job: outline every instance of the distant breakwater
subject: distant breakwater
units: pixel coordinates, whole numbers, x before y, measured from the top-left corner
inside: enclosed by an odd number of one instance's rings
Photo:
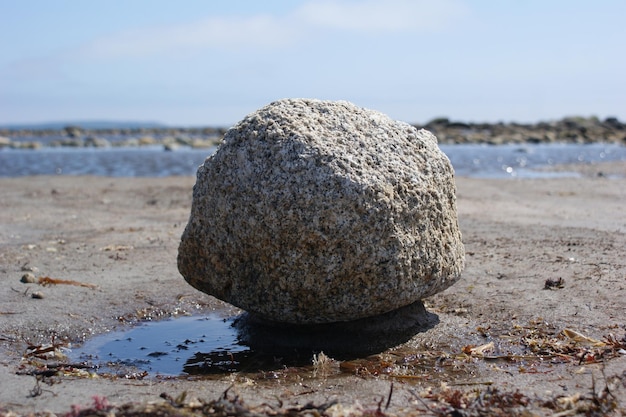
[[[568,117],[556,121],[540,122],[532,124],[512,123],[469,123],[454,121],[444,118],[435,119],[423,125],[413,125],[417,128],[424,128],[434,133],[441,144],[500,144],[523,143],[610,143],[626,145],[626,125],[613,117],[602,120],[595,117]],[[180,147],[201,148],[209,148],[219,144],[228,129],[217,127],[187,128],[168,127],[87,129],[80,126],[67,126],[62,129],[0,129],[0,148],[29,149],[37,149],[45,147],[126,147],[161,146],[166,150],[175,150]]]

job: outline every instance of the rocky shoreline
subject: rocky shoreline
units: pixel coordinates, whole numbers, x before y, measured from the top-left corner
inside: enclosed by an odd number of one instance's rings
[[[626,145],[626,124],[613,117],[602,120],[596,117],[568,117],[555,121],[544,121],[532,124],[510,123],[466,123],[443,118],[437,118],[423,125],[414,125],[415,127],[427,129],[436,135],[440,144],[471,144],[544,143],[612,143]],[[113,129],[86,129],[79,126],[67,126],[62,129],[0,129],[0,148],[25,149],[38,149],[46,147],[121,147],[162,146],[166,150],[174,150],[179,147],[208,148],[215,146],[221,141],[227,129],[220,127],[182,128],[168,127]]]
[[[210,127],[196,128],[138,128],[116,129],[86,129],[79,126],[68,126],[62,129],[21,129],[17,130],[7,129],[0,129],[0,148],[27,149],[38,149],[48,147],[101,148],[114,147],[137,147],[161,145],[166,150],[175,150],[182,146],[194,148],[209,148],[217,145],[222,139],[227,129]]]
[[[427,129],[436,135],[440,143],[447,144],[483,143],[488,144],[525,143],[574,143],[578,144],[603,142],[605,143],[626,144],[626,124],[620,122],[617,118],[611,117],[601,120],[596,117],[568,117],[557,121],[539,122],[534,124],[502,123],[491,124],[487,123],[466,123],[451,121],[445,118],[435,119],[420,127]]]

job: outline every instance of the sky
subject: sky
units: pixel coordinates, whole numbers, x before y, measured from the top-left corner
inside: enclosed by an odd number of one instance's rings
[[[553,120],[568,116],[626,117],[626,0],[613,0],[129,0],[0,0],[0,124],[35,123],[66,121],[153,121],[175,126],[230,126],[257,109],[277,99],[300,97],[350,101],[359,106],[378,110],[397,120],[421,124],[438,117],[469,122],[531,122]]]

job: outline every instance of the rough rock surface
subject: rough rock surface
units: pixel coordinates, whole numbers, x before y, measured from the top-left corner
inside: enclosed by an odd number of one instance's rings
[[[381,113],[357,107],[351,103],[298,99],[276,101],[249,115],[226,133],[223,144],[198,170],[190,218],[181,240],[178,257],[178,268],[187,281],[198,289],[243,309],[274,321],[290,323],[325,323],[358,319],[391,311],[443,290],[457,281],[464,266],[464,252],[457,220],[454,175],[450,162],[438,147],[436,137],[427,131],[391,119]]]

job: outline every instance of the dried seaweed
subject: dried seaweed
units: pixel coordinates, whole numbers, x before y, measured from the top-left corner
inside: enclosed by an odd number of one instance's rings
[[[47,276],[43,276],[38,278],[38,284],[45,286],[56,285],[60,284],[65,285],[70,285],[84,287],[92,289],[98,288],[98,286],[94,284],[83,283],[78,281],[53,278]]]
[[[413,396],[431,413],[436,416],[457,416],[461,417],[480,416],[506,416],[519,415],[530,405],[530,399],[526,396],[518,391],[512,392],[502,392],[496,388],[488,387],[483,390],[473,390],[469,391],[455,390],[451,389],[444,384],[441,389],[437,392],[428,391],[420,395],[412,392]],[[430,400],[432,404],[427,404],[422,398]]]
[[[246,404],[237,394],[230,394],[230,387],[217,399],[208,401],[200,399],[194,399],[188,400],[185,391],[175,398],[166,393],[160,394],[163,401],[158,403],[138,404],[131,403],[119,406],[112,405],[103,397],[94,397],[92,406],[84,409],[76,405],[72,406],[72,411],[65,416],[70,417],[105,416],[109,417],[118,416],[132,417],[147,416],[186,416],[251,417],[274,416],[279,417],[320,416],[327,415],[326,410],[335,405],[337,401],[331,401],[317,405],[311,402],[301,406],[284,408],[280,405],[276,406],[265,404],[253,407]]]

